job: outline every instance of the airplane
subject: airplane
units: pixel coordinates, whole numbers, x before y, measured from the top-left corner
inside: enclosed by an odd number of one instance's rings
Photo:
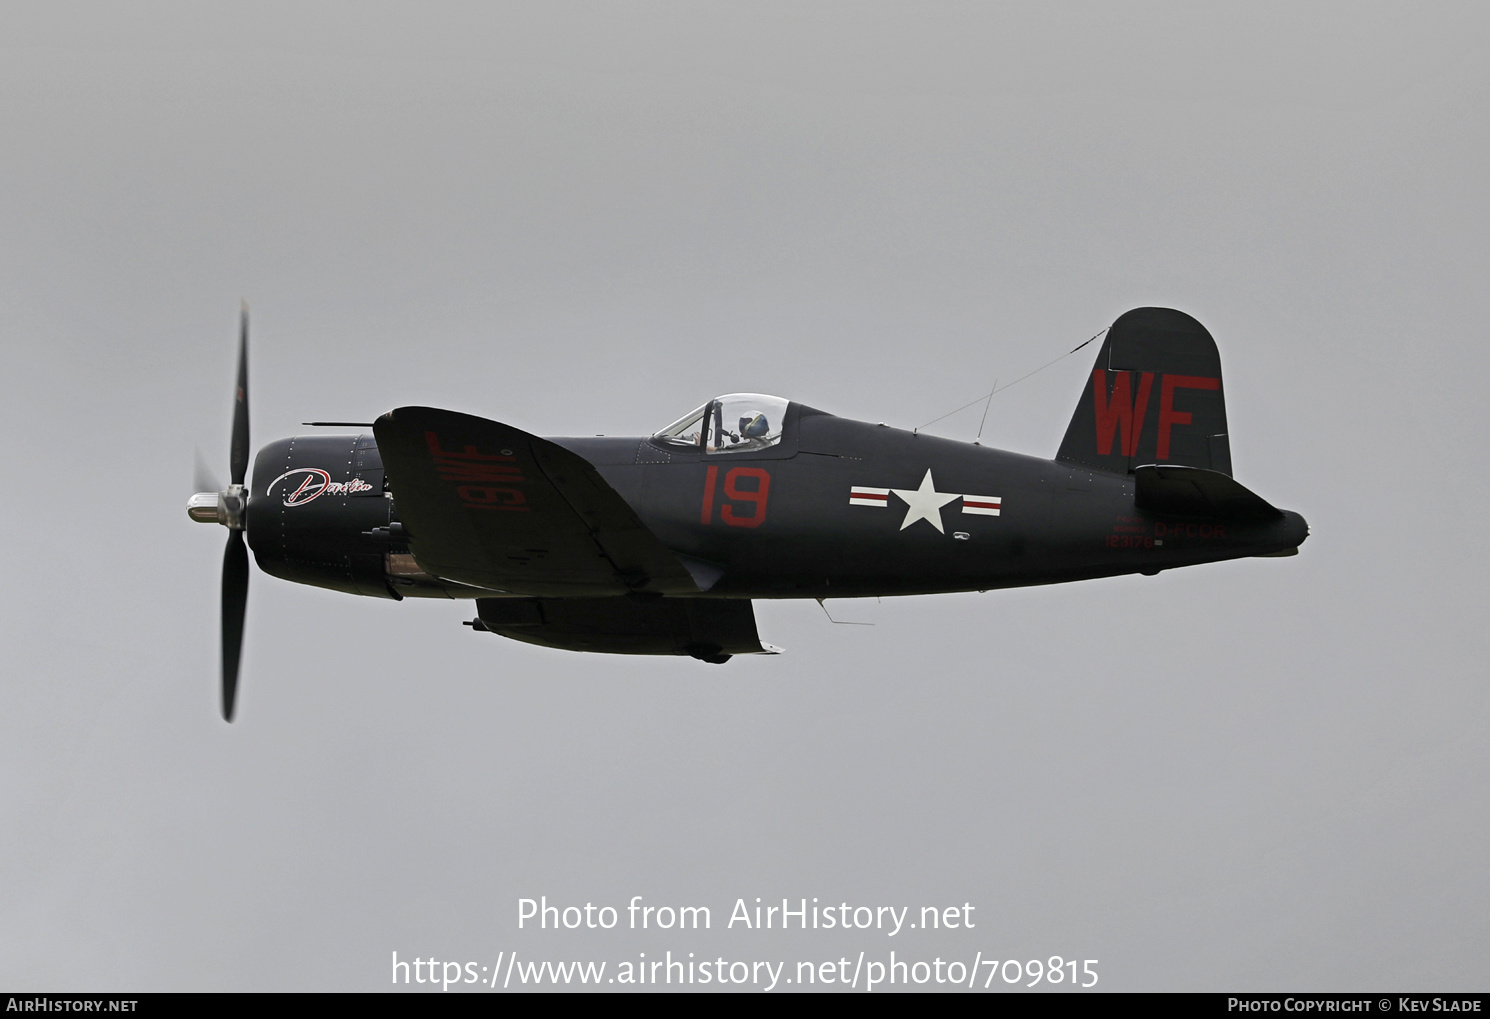
[[[735,655],[778,653],[758,636],[752,600],[845,598],[978,591],[1142,574],[1242,557],[1295,555],[1309,531],[1302,515],[1277,508],[1233,479],[1218,348],[1206,328],[1185,312],[1157,307],[1129,310],[1109,327],[1055,458],[1045,459],[834,415],[775,395],[733,393],[710,400],[649,436],[542,438],[509,424],[444,409],[399,406],[371,423],[371,434],[297,436],[261,448],[248,485],[247,307],[242,313],[228,487],[200,481],[188,505],[189,518],[229,529],[222,574],[221,713],[234,716],[249,575],[246,541],[261,571],[281,579],[369,597],[473,600],[472,629],[551,648],[620,654],[681,655],[720,665]]]

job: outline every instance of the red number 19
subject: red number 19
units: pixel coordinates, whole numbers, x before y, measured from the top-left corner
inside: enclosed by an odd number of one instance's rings
[[[729,526],[752,528],[760,526],[765,520],[770,481],[769,473],[765,469],[752,467],[733,467],[727,471],[724,480],[724,496],[729,502],[722,506],[720,514],[722,521]],[[707,466],[701,513],[701,523],[707,525],[712,522],[712,514],[715,497],[718,465]],[[730,503],[754,503],[754,508],[750,516],[735,516],[735,506]],[[754,478],[756,483],[754,488],[741,489],[737,483],[738,479]]]

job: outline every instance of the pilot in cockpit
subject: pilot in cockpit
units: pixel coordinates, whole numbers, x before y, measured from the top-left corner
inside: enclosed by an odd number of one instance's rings
[[[761,448],[771,444],[767,441],[770,434],[769,420],[762,411],[750,410],[744,415],[738,418],[738,431],[731,432],[724,429],[721,421],[718,429],[720,433],[717,445],[708,445],[707,452],[740,451]],[[716,422],[722,416],[723,406],[716,404],[717,412]]]
[[[763,413],[757,412],[753,416],[741,417],[739,421],[739,433],[743,439],[764,439],[770,434],[769,422]]]
[[[707,454],[724,453],[741,453],[766,449],[777,445],[781,440],[780,428],[789,404],[782,398],[758,394],[742,393],[723,396],[709,402],[654,435],[655,440],[670,446],[700,448]],[[738,421],[738,430],[727,430],[726,421]]]

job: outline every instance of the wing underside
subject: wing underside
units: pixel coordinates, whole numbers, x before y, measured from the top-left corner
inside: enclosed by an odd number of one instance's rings
[[[737,654],[774,653],[778,650],[760,643],[751,603],[745,599],[671,598],[635,594],[609,598],[507,598],[477,599],[479,615],[472,626],[527,643],[576,651],[644,655],[686,655],[718,664]]]

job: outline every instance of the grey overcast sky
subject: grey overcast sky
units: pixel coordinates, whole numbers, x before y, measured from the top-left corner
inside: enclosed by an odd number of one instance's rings
[[[397,958],[635,961],[662,956],[776,962],[851,960],[1097,959],[1101,990],[1490,990],[1490,714],[1487,709],[1485,418],[1490,7],[1476,3],[278,3],[53,3],[0,3],[0,504],[7,546],[0,602],[0,986],[24,990],[386,989]],[[223,533],[185,519],[194,446],[225,474],[238,299],[253,306],[252,411],[256,446],[314,419],[365,420],[404,403],[453,407],[548,435],[649,432],[720,391],[774,392],[833,412],[910,428],[1052,359],[1137,305],[1173,305],[1205,322],[1222,349],[1237,479],[1311,521],[1302,555],[1027,591],[830,604],[837,627],[810,601],[759,604],[761,636],[789,653],[727,664],[568,654],[465,630],[466,606],[360,600],[253,576],[238,722],[217,716],[217,600]],[[1092,361],[1089,347],[997,397],[983,439],[1025,453],[1053,456]],[[751,930],[726,925],[736,899],[852,906],[975,906],[971,930]],[[519,898],[623,908],[615,930],[518,930]],[[627,930],[624,905],[709,906],[709,931]],[[979,409],[931,428],[971,440]]]

